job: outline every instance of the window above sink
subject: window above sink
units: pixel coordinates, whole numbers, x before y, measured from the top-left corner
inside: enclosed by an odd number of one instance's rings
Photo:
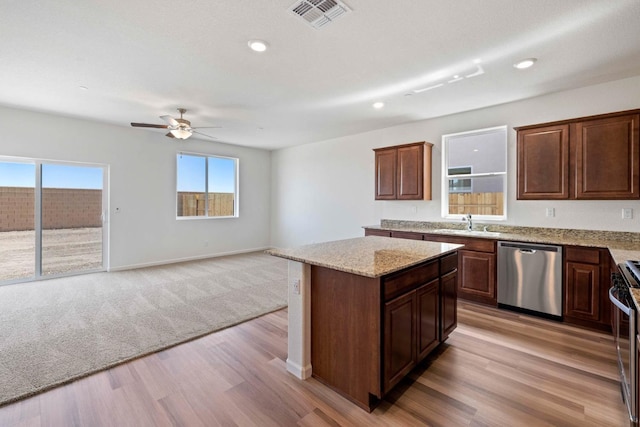
[[[462,215],[470,214],[481,220],[503,220],[507,218],[506,212],[507,176],[507,137],[506,126],[496,127],[452,134],[443,135],[442,140],[443,153],[442,162],[442,217],[447,219],[458,218]]]

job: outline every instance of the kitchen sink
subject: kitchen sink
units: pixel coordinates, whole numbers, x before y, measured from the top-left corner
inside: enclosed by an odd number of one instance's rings
[[[473,230],[474,231],[455,229],[437,229],[432,231],[435,233],[442,234],[449,234],[465,236],[490,237],[497,237],[502,236],[500,232],[485,231]]]

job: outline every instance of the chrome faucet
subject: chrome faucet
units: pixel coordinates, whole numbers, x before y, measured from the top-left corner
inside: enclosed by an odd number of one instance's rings
[[[466,217],[463,217],[463,221],[467,221],[467,225],[466,228],[468,231],[472,231],[473,229],[472,215],[471,214],[467,214]]]

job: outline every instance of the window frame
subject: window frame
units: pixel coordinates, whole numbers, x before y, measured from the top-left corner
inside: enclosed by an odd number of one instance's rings
[[[502,125],[493,127],[473,130],[442,135],[442,151],[441,186],[441,217],[445,219],[459,219],[462,214],[453,214],[449,213],[449,179],[467,179],[502,176],[503,208],[503,215],[474,215],[474,218],[481,221],[507,221],[507,215],[508,163],[508,132],[507,125]],[[450,139],[457,137],[464,136],[485,134],[503,132],[504,136],[505,172],[492,172],[448,175],[449,150]],[[473,180],[471,185],[473,189]]]
[[[192,220],[215,219],[220,219],[239,218],[239,168],[240,159],[236,157],[212,154],[201,153],[182,151],[177,151],[175,160],[176,170],[175,174],[174,213],[176,216],[176,220]],[[181,155],[197,157],[201,157],[205,159],[205,186],[204,190],[205,198],[205,215],[201,216],[178,216],[178,196],[179,192],[178,185],[179,163],[179,159]],[[219,216],[211,216],[208,211],[209,189],[209,158],[234,160],[234,192],[233,215]]]

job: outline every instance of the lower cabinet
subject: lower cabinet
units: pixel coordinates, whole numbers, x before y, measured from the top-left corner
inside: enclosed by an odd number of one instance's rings
[[[417,311],[416,292],[412,291],[389,302],[385,303],[384,314],[384,371],[383,390],[389,390],[403,378],[416,364],[417,357],[416,346],[416,315]]]
[[[456,274],[459,256],[453,252],[378,278],[367,277],[319,266],[312,265],[310,271],[311,290],[310,294],[311,360],[313,377],[337,391],[362,408],[371,411],[379,404],[380,400],[413,368],[425,358],[443,341],[456,326]]]
[[[389,301],[384,304],[383,355],[384,364],[383,369],[383,389],[386,393],[392,388],[421,361],[442,342],[447,338],[457,325],[456,274],[457,254],[441,258],[439,268],[439,275],[426,283]]]
[[[601,329],[609,330],[610,326],[611,311],[608,296],[608,290],[610,286],[610,257],[607,250],[598,248],[565,246],[564,283],[564,320],[569,323]]]
[[[497,305],[496,282],[496,253],[465,250],[460,250],[459,253],[460,272],[459,277],[459,296],[462,298],[493,305]]]
[[[440,284],[438,278],[417,289],[386,303],[384,310],[384,320],[385,324],[384,335],[384,358],[385,362],[384,373],[384,390],[390,390],[421,360],[440,344]]]
[[[440,282],[441,302],[441,311],[440,340],[444,341],[457,326],[457,269],[446,274],[442,275]]]
[[[445,339],[449,331],[456,327],[455,309],[451,309],[451,299],[459,298],[490,305],[497,306],[496,247],[496,240],[480,238],[472,238],[439,234],[384,230],[391,237],[463,244],[465,248],[458,251],[457,273],[452,273],[453,281],[447,278],[446,271],[441,271],[440,297],[441,339]],[[611,272],[617,269],[607,249],[591,247],[564,245],[564,291],[563,316],[564,322],[580,326],[610,331],[612,311],[608,296]],[[365,235],[372,235],[382,230],[372,229],[365,229]]]

